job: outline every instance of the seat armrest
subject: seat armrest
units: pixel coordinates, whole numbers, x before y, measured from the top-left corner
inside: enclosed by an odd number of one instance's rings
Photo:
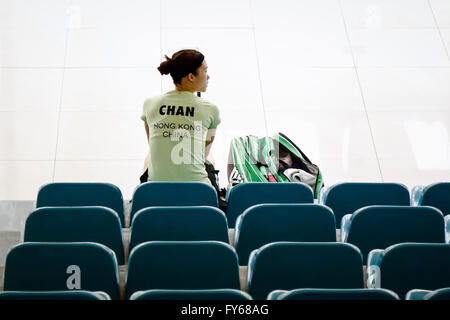
[[[445,241],[446,243],[450,243],[450,214],[446,216],[445,217],[444,219],[445,223]]]
[[[350,229],[352,217],[354,215],[350,214],[347,214],[342,217],[341,224],[340,234],[341,242],[347,242],[348,237],[348,233]]]
[[[330,187],[322,187],[319,193],[318,200],[318,204],[322,204],[325,205],[325,202],[328,194],[329,188]]]
[[[234,239],[234,245],[236,249],[238,243],[241,229],[242,223],[242,214],[237,217],[237,218],[234,230],[235,230]]]
[[[368,256],[367,267],[367,288],[381,288],[381,271],[380,269],[382,260],[384,256],[384,250],[378,249],[377,249],[370,251],[370,252]]]
[[[423,198],[424,191],[426,187],[424,186],[416,186],[412,188],[411,193],[411,206],[420,206],[422,202]]]
[[[250,286],[252,279],[255,265],[256,259],[259,253],[259,249],[256,249],[252,251],[249,256],[247,272],[247,288],[250,288]]]

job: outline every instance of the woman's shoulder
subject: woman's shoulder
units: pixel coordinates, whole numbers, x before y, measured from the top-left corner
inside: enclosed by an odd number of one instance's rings
[[[148,97],[144,100],[144,105],[151,105],[155,103],[159,103],[166,95],[167,94],[162,94],[158,95],[155,95]]]
[[[199,100],[203,106],[215,109],[219,110],[218,109],[218,108],[216,104],[208,100],[201,97],[197,97],[196,95],[197,100],[198,98]]]

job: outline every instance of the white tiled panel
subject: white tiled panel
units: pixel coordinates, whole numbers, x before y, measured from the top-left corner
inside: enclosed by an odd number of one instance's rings
[[[161,19],[162,27],[191,28],[227,28],[231,27],[236,28],[251,27],[250,0],[235,0],[221,1],[199,0],[190,1],[188,4],[182,0],[161,1]]]
[[[363,110],[363,101],[354,68],[303,68],[294,64],[291,65],[290,71],[281,77],[274,76],[279,65],[268,64],[262,66],[262,83],[264,103],[267,110],[274,111],[284,111],[296,114],[306,110],[310,111],[341,110]]]
[[[0,3],[0,28],[29,28],[44,27],[63,28],[66,26],[68,10],[71,0],[2,0]]]
[[[65,54],[66,36],[67,32],[64,28],[44,27],[39,27],[35,28],[18,28],[4,29],[0,28],[0,67],[32,67],[36,68],[51,67],[63,67]]]
[[[63,70],[59,69],[10,69],[2,68],[0,71],[0,111],[58,111],[60,100]]]
[[[450,2],[447,0],[429,0],[435,17],[437,21],[440,28],[450,28]]]
[[[329,111],[325,112],[315,111],[304,111],[295,113],[289,112],[268,112],[269,130],[272,134],[279,132],[286,134],[308,157],[311,161],[319,166],[323,172],[327,184],[345,181],[381,181],[374,148],[365,113],[361,111]]]
[[[160,77],[159,73],[156,68],[88,68],[66,69],[64,77],[64,83],[62,99],[62,110],[69,111],[141,111],[143,103],[148,96],[160,94]]]
[[[439,30],[441,31],[441,35],[446,49],[447,50],[447,54],[449,54],[450,50],[450,27],[447,28]]]
[[[108,26],[107,27],[91,28],[83,28],[71,29],[68,34],[67,55],[66,67],[151,67],[156,65],[155,61],[159,61],[159,30],[155,27],[151,28],[143,26],[132,27]],[[133,34],[132,38],[129,34]]]
[[[368,110],[403,111],[407,114],[412,110],[426,111],[437,110],[450,110],[450,68],[359,68],[358,71],[360,78],[366,106]]]
[[[69,9],[70,15],[68,39],[67,60],[66,67],[154,67],[159,59],[160,43],[160,1],[154,0],[150,1],[136,0],[131,1],[115,0],[110,1],[98,0],[94,1],[74,0]]]
[[[147,27],[151,26],[159,28],[160,22],[160,0],[72,0],[68,10],[68,14],[71,23],[69,24],[71,28],[86,28],[113,27],[122,26],[120,27],[138,26]]]
[[[349,28],[362,28],[373,29],[396,28],[432,28],[436,27],[432,11],[427,0],[341,0],[342,5],[346,22]]]
[[[287,73],[291,65],[302,67],[349,67],[353,66],[351,51],[344,28],[340,27],[333,28],[320,26],[312,29],[302,28],[281,29],[273,28],[269,26],[260,27],[256,26],[255,32],[256,36],[258,55],[262,66],[271,65],[278,68],[278,72]]]
[[[391,67],[395,66],[410,67],[435,67],[450,66],[450,61],[447,54],[438,31],[435,29],[415,29],[369,30],[351,29],[349,34],[355,58],[356,65],[360,67]]]
[[[252,134],[261,136],[284,132],[322,169],[326,185],[344,181],[397,181],[411,186],[449,179],[448,133],[450,126],[450,5],[448,0],[241,0],[223,1],[197,0],[189,2],[177,0],[1,0],[0,6],[0,200],[34,199],[40,186],[51,181],[107,181],[117,185],[128,199],[137,185],[148,148],[143,123],[139,118],[145,98],[174,89],[170,76],[161,77],[157,69],[165,54],[170,55],[181,48],[197,48],[205,54],[210,78],[208,89],[202,96],[219,106],[222,120],[212,147],[222,187],[226,186],[226,169],[231,138]]]
[[[444,112],[421,111],[403,112],[382,111],[368,112],[371,120],[375,143],[380,160],[380,163],[385,181],[399,181],[411,186],[418,184],[429,184],[435,182],[450,180],[450,111]]]
[[[57,112],[39,111],[41,112],[34,111],[32,112],[0,112],[0,160],[54,160],[57,134],[57,122],[58,116]]]
[[[35,200],[39,189],[43,185],[52,182],[53,177],[54,161],[19,161],[0,161],[0,200]]]
[[[56,157],[57,160],[105,160],[144,159],[148,150],[148,145],[146,141],[144,125],[140,118],[140,112],[61,112],[60,126],[58,140],[58,147]]]
[[[270,0],[253,0],[251,2],[255,27],[271,27],[287,29],[312,29],[320,27],[337,28],[343,27],[343,21],[339,1],[335,0],[279,0],[275,2]]]

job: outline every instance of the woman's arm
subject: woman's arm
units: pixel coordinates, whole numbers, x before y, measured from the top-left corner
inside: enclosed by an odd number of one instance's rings
[[[145,128],[147,139],[148,142],[149,140],[149,128],[147,122],[144,122]]]
[[[216,132],[216,128],[210,128],[212,129],[208,129],[207,134],[205,148],[205,160],[207,160],[213,164],[214,167],[215,165],[214,159],[213,157],[211,151],[210,153],[212,143],[214,140],[215,134]]]
[[[150,153],[150,151],[149,151],[146,157],[144,164],[143,172],[144,172],[148,169],[148,165]],[[145,123],[145,128],[147,139],[148,144],[149,142],[149,128],[147,122],[143,122]]]

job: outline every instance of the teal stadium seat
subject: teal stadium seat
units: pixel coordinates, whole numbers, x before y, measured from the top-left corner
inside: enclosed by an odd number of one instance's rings
[[[281,290],[274,290],[268,295],[267,300],[399,300],[398,295],[394,292],[384,289],[296,289],[291,291]]]
[[[125,226],[124,206],[122,194],[119,188],[113,184],[96,182],[95,183],[61,182],[56,182],[47,184],[41,187],[38,193],[36,206],[37,208],[44,207],[78,206],[102,206],[110,208],[118,214],[122,226]]]
[[[436,290],[432,291],[430,290],[414,289],[409,291],[406,296],[406,300],[450,300],[450,288],[444,288]]]
[[[383,288],[391,290],[395,292],[403,299],[409,290],[420,288],[420,289],[433,290],[445,287],[450,287],[450,244],[410,243],[404,243],[391,246],[384,250],[372,250],[369,254],[367,271],[368,277],[367,284],[368,288]]]
[[[431,207],[382,206],[368,206],[358,210],[352,215],[345,215],[342,220],[341,229],[341,238],[343,242],[351,243],[357,246],[362,252],[364,261],[366,261],[369,252],[374,249],[384,249],[394,244],[408,242],[431,243],[445,243],[444,218],[441,212],[435,208]]]
[[[237,254],[229,244],[213,241],[155,241],[140,244],[133,249],[129,258],[125,290],[127,300],[134,292],[152,289],[240,289],[239,270]]]
[[[250,207],[258,204],[273,203],[314,203],[314,197],[311,189],[308,185],[301,183],[280,183],[258,182],[248,182],[237,185],[228,191],[226,199],[227,203],[227,218],[229,228],[235,228],[237,217]]]
[[[443,212],[444,216],[450,214],[450,182],[442,182],[424,186],[414,186],[411,192],[412,205],[417,206],[431,206],[437,208]]]
[[[239,290],[233,289],[220,289],[198,290],[175,290],[153,289],[154,290],[141,291],[135,292],[130,298],[130,300],[252,300],[252,297],[247,293]]]
[[[200,182],[147,182],[138,186],[135,190],[132,199],[132,204],[130,218],[131,223],[136,212],[144,208],[156,206],[207,206],[218,207],[218,198],[216,190],[211,185]]]
[[[410,196],[407,187],[401,184],[395,183],[369,183],[349,182],[347,183],[341,183],[328,187],[322,188],[319,197],[319,203],[330,207],[334,212],[338,230],[341,228],[341,220],[344,215],[353,213],[358,209],[366,206],[375,205],[399,205],[410,206]]]
[[[95,292],[80,290],[70,290],[66,291],[8,291],[0,292],[0,300],[112,300],[107,293],[99,291]]]
[[[130,251],[137,245],[144,242],[153,241],[205,241],[209,240],[229,243],[227,221],[225,215],[222,211],[215,207],[201,206],[192,206],[190,207],[153,207],[142,209],[135,214],[131,227],[130,243],[129,248]]]
[[[308,243],[276,242],[264,246],[250,254],[247,280],[249,293],[256,300],[265,299],[272,290],[290,290],[300,288],[337,288],[341,289],[352,288],[364,288],[362,256],[358,248],[353,245],[344,243]]]
[[[238,254],[240,265],[247,265],[249,256],[252,251],[259,248],[264,245],[273,242],[285,241],[294,242],[336,242],[336,236],[335,219],[332,211],[327,207],[315,204],[263,204],[250,207],[243,214],[238,217],[235,232],[235,247]]]
[[[17,245],[11,249],[6,258],[4,274],[4,291],[56,291],[75,290],[102,291],[106,293],[113,299],[119,299],[119,274],[117,262],[114,252],[105,246],[95,243],[55,243],[31,242]]]
[[[104,207],[43,207],[35,210],[29,215],[25,223],[24,242],[93,242],[102,244],[110,248],[115,252],[119,265],[125,264],[124,257],[124,247],[122,239],[122,232],[121,223],[118,215],[114,210]]]

